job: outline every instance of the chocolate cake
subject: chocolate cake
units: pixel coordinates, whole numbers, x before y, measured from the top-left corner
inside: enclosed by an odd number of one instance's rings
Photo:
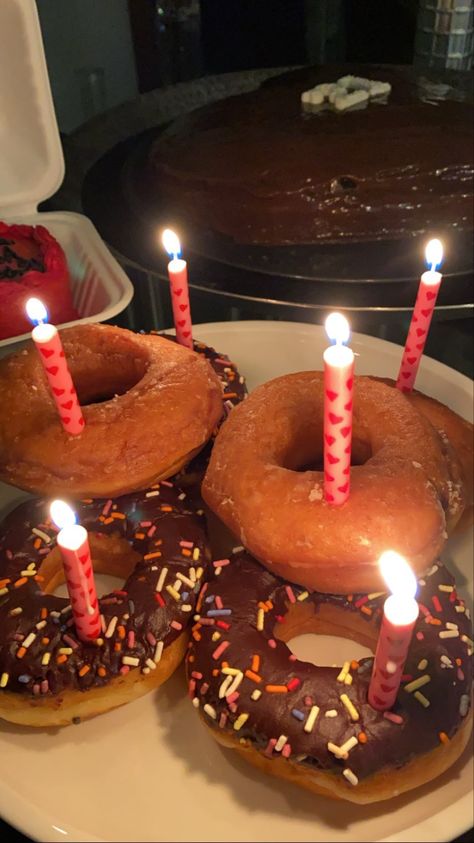
[[[473,109],[451,85],[423,85],[409,67],[345,66],[299,69],[271,79],[252,92],[230,97],[191,112],[173,122],[153,144],[147,164],[146,190],[177,219],[199,231],[209,230],[228,236],[241,243],[272,244],[300,244],[371,240],[471,230],[473,221]],[[301,94],[319,83],[334,82],[347,73],[391,83],[391,93],[385,103],[374,102],[362,110],[339,112],[331,108],[310,114],[302,108]]]

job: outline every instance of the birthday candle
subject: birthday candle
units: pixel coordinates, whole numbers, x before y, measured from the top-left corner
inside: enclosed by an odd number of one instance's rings
[[[85,642],[99,638],[101,628],[99,611],[87,531],[83,526],[77,524],[75,513],[64,501],[56,500],[51,503],[50,510],[51,518],[60,529],[57,538],[57,543],[61,553],[64,568],[65,578],[78,637]]]
[[[181,248],[178,236],[169,229],[165,229],[162,235],[162,241],[165,249],[172,258],[168,264],[168,270],[173,316],[177,340],[181,344],[193,350],[192,327],[189,294],[187,267],[187,262],[180,258]]]
[[[426,260],[431,266],[430,270],[422,274],[402,359],[396,385],[402,392],[410,392],[413,388],[422,356],[442,279],[442,274],[436,271],[436,267],[441,263],[443,255],[443,247],[439,240],[435,239],[428,242],[425,252]]]
[[[325,500],[332,504],[341,505],[349,498],[352,433],[352,415],[354,368],[354,354],[347,344],[350,334],[349,324],[342,314],[334,313],[328,316],[325,326],[328,336],[335,343],[324,351],[324,486]]]
[[[35,345],[50,387],[52,396],[56,405],[61,423],[66,433],[74,436],[81,434],[85,422],[68,366],[59,334],[55,326],[47,322],[47,311],[41,300],[34,298],[29,298],[26,304],[27,314],[31,321],[37,323],[32,332],[32,338]]]
[[[415,598],[417,584],[415,576],[405,559],[393,551],[386,551],[380,558],[379,563],[382,574],[392,593],[385,601],[382,620],[377,644],[368,696],[369,703],[375,709],[383,711],[391,708],[396,700],[414,628],[419,612],[418,604]]]

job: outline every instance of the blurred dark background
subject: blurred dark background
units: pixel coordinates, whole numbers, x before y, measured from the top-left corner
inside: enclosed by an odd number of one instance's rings
[[[69,133],[89,119],[138,95],[166,85],[190,80],[203,75],[258,68],[339,61],[412,63],[419,0],[99,0],[37,0],[55,106],[61,132]]]
[[[191,79],[193,75],[235,71],[253,68],[341,60],[368,62],[411,63],[416,27],[417,0],[287,0],[199,0],[161,0],[128,0],[140,91],[145,92],[163,84]]]

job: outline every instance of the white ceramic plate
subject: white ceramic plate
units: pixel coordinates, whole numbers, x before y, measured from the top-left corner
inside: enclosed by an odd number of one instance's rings
[[[262,775],[226,750],[220,749],[200,723],[187,698],[181,669],[160,691],[94,720],[59,730],[37,731],[0,725],[0,815],[25,833],[38,840],[105,841],[450,841],[473,825],[472,781],[473,767],[469,751],[442,778],[407,795],[370,808],[329,801]],[[243,322],[202,325],[195,327],[196,336],[230,355],[246,375],[251,388],[272,377],[297,370],[320,368],[326,342],[322,328],[298,323]],[[472,381],[441,364],[425,357],[416,385],[469,419],[473,413]],[[352,346],[357,355],[357,372],[396,376],[402,349],[369,336],[353,335]],[[472,599],[472,545],[468,535],[449,546],[446,555],[461,584],[461,592]],[[1,502],[7,504],[18,493],[3,486]]]

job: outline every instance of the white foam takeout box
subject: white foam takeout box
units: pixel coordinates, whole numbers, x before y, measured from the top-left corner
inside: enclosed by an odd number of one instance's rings
[[[66,211],[37,213],[38,204],[55,193],[63,182],[65,167],[49,80],[35,0],[0,0],[0,221],[45,226],[62,246],[67,258],[71,278],[73,302],[81,317],[68,325],[108,320],[124,310],[133,296],[133,286],[89,219],[82,215]],[[0,341],[0,356],[15,349],[31,335],[26,334]]]

